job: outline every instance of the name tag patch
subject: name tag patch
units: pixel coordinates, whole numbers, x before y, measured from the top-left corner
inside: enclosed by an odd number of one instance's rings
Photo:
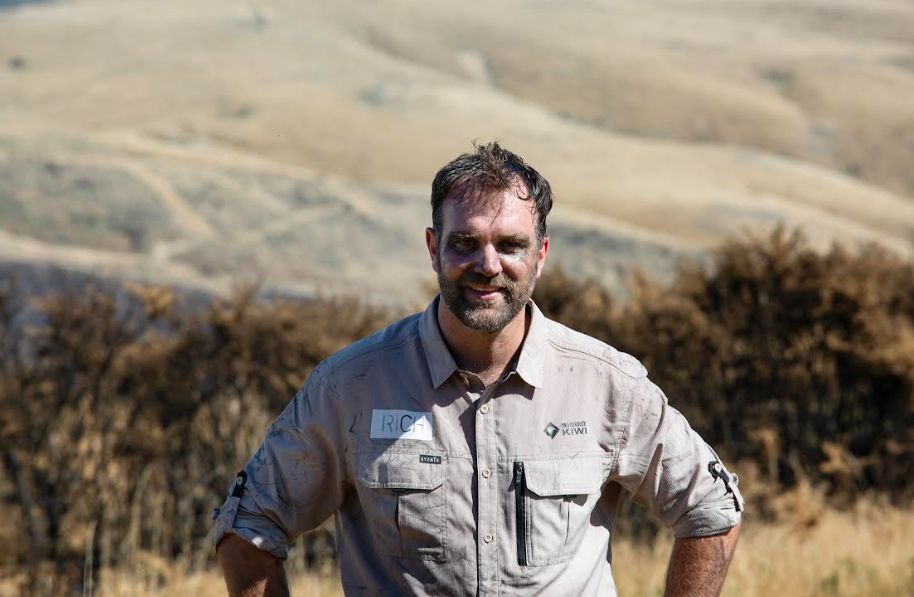
[[[429,455],[420,455],[419,458],[420,463],[441,464],[442,460],[441,456]]]
[[[431,412],[424,412],[397,410],[374,409],[372,413],[370,433],[370,439],[408,439],[424,441],[433,441],[433,416]]]

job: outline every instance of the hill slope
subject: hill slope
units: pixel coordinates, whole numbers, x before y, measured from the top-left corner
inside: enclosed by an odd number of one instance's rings
[[[909,252],[914,226],[914,118],[914,4],[900,0],[804,1],[787,5],[773,0],[553,2],[511,0],[491,7],[467,3],[347,2],[130,2],[87,0],[0,8],[0,259],[57,264],[88,271],[189,285],[220,293],[247,278],[287,292],[356,291],[383,300],[410,301],[432,278],[421,236],[428,221],[427,186],[438,167],[477,140],[497,138],[523,155],[552,181],[558,197],[552,228],[555,257],[575,273],[598,276],[615,286],[635,264],[663,276],[682,256],[694,256],[726,236],[783,222],[804,227],[814,243],[876,241]]]

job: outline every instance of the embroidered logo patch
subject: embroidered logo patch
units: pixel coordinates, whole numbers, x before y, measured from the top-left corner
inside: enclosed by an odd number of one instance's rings
[[[562,436],[587,435],[588,431],[586,421],[573,421],[571,422],[564,422],[557,425],[550,422],[543,431],[551,438],[555,438],[560,432]]]
[[[441,464],[442,460],[441,456],[429,455],[420,455],[419,458],[420,463],[437,464]]]
[[[422,412],[398,410],[373,409],[372,414],[370,432],[370,439],[409,439],[423,441],[433,441],[433,416],[431,412]]]
[[[581,435],[585,435],[588,433],[586,421],[575,421],[571,422],[560,423],[561,434],[564,436]]]

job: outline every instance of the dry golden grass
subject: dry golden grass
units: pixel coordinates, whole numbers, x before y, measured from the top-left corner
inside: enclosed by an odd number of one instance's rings
[[[777,595],[784,597],[801,596],[874,596],[911,595],[914,589],[914,516],[912,510],[888,507],[875,500],[864,500],[851,512],[842,512],[826,508],[820,510],[821,500],[815,492],[802,490],[785,498],[786,514],[780,522],[768,524],[747,520],[723,595],[746,597]],[[147,562],[146,575],[112,572],[104,575],[97,594],[104,597],[143,595],[223,595],[225,591],[220,575],[215,570],[187,575],[178,567]],[[653,546],[637,545],[621,537],[614,545],[614,568],[620,596],[661,595],[671,539],[663,534]],[[293,595],[329,597],[342,595],[336,573],[330,568],[320,573],[292,573]],[[157,587],[149,582],[155,576],[165,582]]]
[[[801,492],[795,496],[796,501],[811,500],[798,505],[791,520],[772,524],[746,523],[725,586],[724,595],[750,597],[774,595],[793,596],[833,595],[838,596],[866,596],[911,595],[914,590],[914,544],[910,539],[914,530],[914,511],[882,506],[874,501],[864,501],[852,512],[840,512],[830,509],[813,512],[819,503],[812,492]],[[652,548],[623,541],[614,547],[614,569],[620,595],[661,595],[671,539],[664,535]]]
[[[131,597],[139,595],[162,597],[174,595],[219,596],[226,594],[225,584],[220,574],[215,570],[185,575],[176,568],[167,577],[167,581],[164,585],[154,586],[141,576],[132,575],[114,572],[104,577],[104,583],[96,594],[100,597]],[[340,585],[338,575],[335,570],[329,569],[325,572],[296,574],[291,578],[292,595],[307,597],[337,597],[343,594]]]

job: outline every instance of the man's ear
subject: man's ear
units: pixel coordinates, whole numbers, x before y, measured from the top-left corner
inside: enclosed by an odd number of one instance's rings
[[[438,259],[438,240],[437,235],[434,229],[430,227],[427,227],[425,233],[425,238],[428,251],[431,259],[433,270],[438,274],[440,266]]]
[[[537,264],[536,279],[539,279],[542,273],[545,262],[549,249],[549,239],[548,235],[543,238],[537,253]]]

